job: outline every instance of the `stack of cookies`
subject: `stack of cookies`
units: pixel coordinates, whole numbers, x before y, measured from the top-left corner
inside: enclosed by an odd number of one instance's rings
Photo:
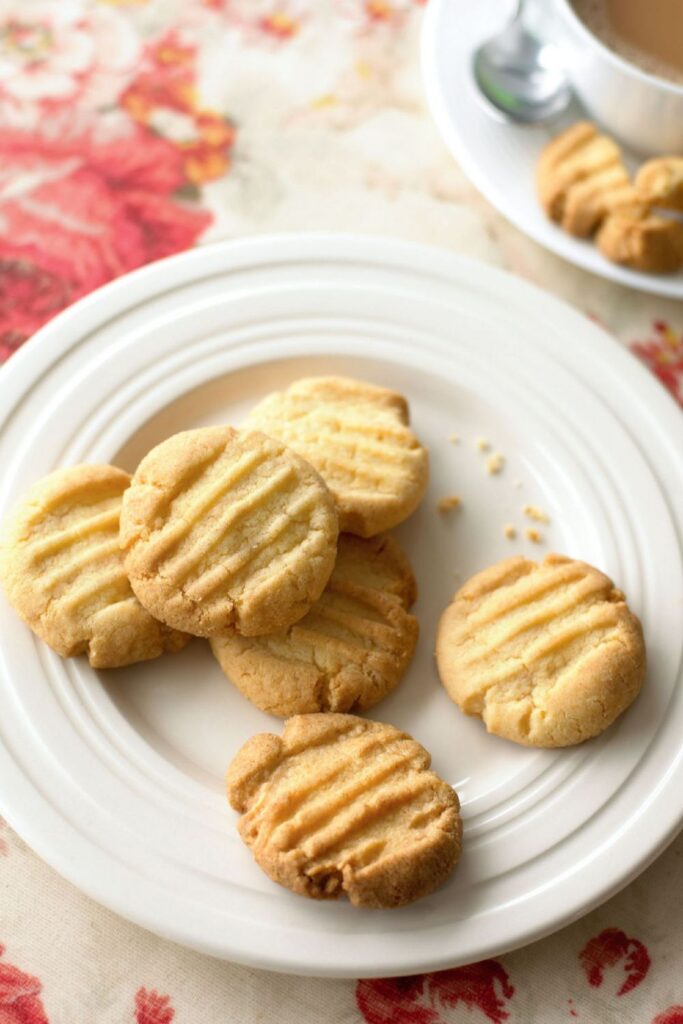
[[[33,486],[6,526],[0,553],[0,578],[11,603],[36,634],[64,657],[86,654],[95,668],[120,667],[182,649],[191,636],[206,637],[226,677],[258,708],[288,720],[281,735],[255,735],[239,750],[228,771],[228,800],[241,815],[239,832],[268,876],[295,892],[315,898],[335,898],[343,893],[358,907],[396,907],[432,892],[451,873],[459,857],[462,831],[457,794],[430,769],[430,754],[404,731],[353,714],[370,709],[397,686],[412,659],[418,636],[415,579],[407,557],[388,530],[409,516],[422,500],[428,481],[428,454],[411,431],[406,399],[384,388],[331,376],[301,380],[261,401],[242,428],[215,426],[175,434],[147,454],[132,477],[113,466],[81,465],[58,471]],[[643,678],[644,656],[641,626],[609,579],[588,565],[551,555],[540,566],[521,558],[508,560],[475,576],[455,597],[438,627],[437,662],[445,688],[464,713],[482,717],[489,731],[526,745],[562,746],[580,742],[604,730],[635,698]]]
[[[541,204],[548,216],[570,234],[583,238],[594,237],[601,252],[611,261],[641,271],[655,273],[671,273],[683,268],[683,222],[678,218],[683,209],[683,157],[662,155],[641,165],[633,181],[625,166],[616,141],[601,133],[592,122],[578,122],[554,138],[542,149],[537,168],[537,190]]]

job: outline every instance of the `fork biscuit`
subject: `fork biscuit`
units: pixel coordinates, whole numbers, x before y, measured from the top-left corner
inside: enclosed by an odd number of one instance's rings
[[[569,233],[581,237],[588,237],[597,229],[604,218],[613,210],[638,203],[628,172],[622,162],[620,149],[613,140],[600,133],[594,124],[580,121],[551,140],[542,151],[537,168],[537,188],[540,201],[547,215]]]
[[[123,494],[129,486],[130,475],[114,466],[92,464],[63,468],[38,481],[15,511],[6,528],[0,552],[0,577],[10,603],[35,633],[64,658],[86,653],[93,668],[111,668],[155,658],[165,651],[179,651],[190,638],[155,620],[140,604],[130,588],[119,546],[119,520]]]
[[[590,565],[551,553],[540,564],[521,557],[509,558],[475,575],[459,590],[441,618],[438,628],[436,654],[440,678],[450,697],[467,714],[481,717],[488,731],[527,746],[560,747],[579,743],[604,731],[636,698],[645,675],[645,651],[641,625],[609,578]]]
[[[228,798],[233,808],[242,814],[237,829],[268,877],[292,891],[316,899],[334,899],[345,893],[356,907],[389,908],[407,904],[430,893],[450,875],[460,855],[461,829],[458,798],[453,789],[430,770],[430,755],[417,741],[392,726],[342,714],[299,715],[286,722],[282,737],[265,733],[251,737],[234,758],[227,773]]]
[[[657,207],[679,211],[683,211],[683,157],[671,156],[665,156],[649,160],[641,166],[635,178],[635,187],[640,199],[644,202]]]
[[[610,261],[641,271],[653,273],[674,273],[683,266],[683,224],[676,220],[655,214],[634,215],[631,211],[617,211],[605,219],[596,237],[599,249]]]
[[[229,426],[214,426],[176,434],[156,447],[142,460],[125,495],[121,518],[121,543],[131,584],[142,605],[166,624],[200,636],[215,636],[233,627],[243,635],[263,634],[286,628],[306,614],[329,580],[335,562],[338,523],[334,500],[316,470],[285,445],[256,432],[240,432]]]
[[[401,395],[384,388],[342,377],[320,377],[298,380],[285,391],[273,393],[261,401],[247,419],[249,425],[283,441],[295,449],[319,471],[335,497],[339,512],[341,529],[366,538],[393,527],[410,515],[421,501],[428,482],[428,457],[425,449],[410,430],[408,404]]]
[[[226,676],[249,700],[264,711],[284,717],[301,713],[363,711],[373,706],[397,686],[412,657],[419,631],[417,619],[407,611],[416,596],[414,573],[396,540],[383,534],[368,540],[343,533],[339,539],[337,563],[326,589],[305,617],[284,632],[247,639],[235,633],[211,639],[212,650]]]

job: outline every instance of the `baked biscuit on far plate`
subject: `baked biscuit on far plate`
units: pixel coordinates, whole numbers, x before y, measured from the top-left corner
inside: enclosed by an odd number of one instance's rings
[[[166,624],[200,636],[213,636],[233,627],[245,636],[285,629],[305,614],[326,586],[335,563],[338,522],[334,499],[315,469],[282,443],[255,432],[240,432],[229,426],[213,426],[176,434],[153,449],[141,462],[124,497],[120,536],[132,588],[143,606]]]
[[[158,657],[162,652],[181,650],[189,638],[155,620],[140,604],[130,588],[119,546],[119,521],[122,497],[130,482],[130,475],[114,466],[89,464],[60,469],[34,484],[7,524],[0,550],[0,579],[12,606],[40,638],[64,658],[86,653],[94,668],[113,668]]]
[[[673,273],[683,268],[683,223],[671,217],[661,216],[644,208],[639,211],[617,210],[605,219],[596,237],[599,250],[611,261],[640,271],[654,273]]]
[[[430,893],[450,875],[460,855],[461,829],[458,798],[453,789],[430,769],[430,755],[417,741],[392,726],[342,714],[299,715],[286,722],[282,736],[264,733],[251,737],[235,756],[227,772],[228,797],[233,808],[242,814],[237,828],[259,865],[272,880],[299,894],[318,899],[335,899],[344,893],[356,907],[387,908],[405,905]]]
[[[295,381],[286,391],[270,394],[254,408],[246,421],[249,425],[283,441],[295,449],[319,471],[336,499],[340,518],[340,529],[364,537],[369,537],[393,527],[405,519],[416,509],[424,494],[428,480],[428,454],[409,428],[408,404],[402,396],[385,388],[343,377],[317,377]]]
[[[683,211],[683,156],[664,156],[652,159],[641,166],[635,178],[635,188],[640,198],[646,203],[662,208]]]
[[[225,674],[250,701],[263,710],[284,717],[308,712],[365,710],[375,705],[397,685],[412,658],[419,631],[417,619],[407,611],[415,599],[416,587],[411,567],[396,540],[384,534],[367,540],[343,533],[339,539],[337,563],[326,589],[307,615],[284,632],[247,639],[235,633],[211,639],[212,650]]]
[[[600,133],[592,122],[578,122],[551,140],[543,149],[537,165],[537,189],[540,201],[547,215],[569,233],[579,237],[588,237],[597,229],[604,218],[613,210],[635,204],[636,197],[618,147],[612,139]]]
[[[540,564],[519,556],[504,560],[473,576],[457,593],[439,622],[436,653],[440,678],[450,696],[466,714],[481,717],[490,732],[527,746],[558,747],[576,744],[601,733],[636,699],[645,675],[645,651],[641,624],[608,577],[588,564],[551,553]]]

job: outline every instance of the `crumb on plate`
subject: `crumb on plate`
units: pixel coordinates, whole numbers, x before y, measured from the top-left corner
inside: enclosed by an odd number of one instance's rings
[[[452,495],[448,496],[444,496],[437,501],[437,508],[440,513],[446,513],[460,507],[462,503],[462,499],[457,495]]]
[[[499,453],[495,453],[488,457],[486,464],[486,469],[490,476],[500,473],[503,468],[505,460],[503,456]]]
[[[503,528],[503,532],[505,537],[510,540],[515,539],[517,535],[517,531],[513,524],[506,524]]]
[[[460,438],[458,434],[456,433],[451,433],[448,438],[451,443],[453,444],[457,444],[460,442]]]
[[[476,440],[476,446],[480,451],[484,452],[489,450],[491,446],[489,441],[483,437],[477,437]]]
[[[536,506],[529,504],[525,504],[522,510],[525,516],[537,522],[548,523],[550,522],[550,517],[541,509]]]
[[[534,543],[542,543],[542,537],[540,533],[536,528],[529,527],[525,529],[525,534],[526,538]]]

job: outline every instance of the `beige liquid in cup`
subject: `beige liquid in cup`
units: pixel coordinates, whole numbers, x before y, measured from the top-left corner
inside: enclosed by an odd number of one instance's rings
[[[683,0],[570,0],[575,11],[589,30],[608,47],[620,56],[650,73],[683,84]]]

